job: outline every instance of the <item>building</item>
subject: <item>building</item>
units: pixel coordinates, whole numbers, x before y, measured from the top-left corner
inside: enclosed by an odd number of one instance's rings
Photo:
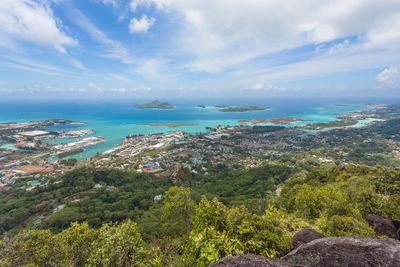
[[[143,164],[143,171],[146,172],[156,172],[162,170],[160,166],[157,162],[150,162]]]

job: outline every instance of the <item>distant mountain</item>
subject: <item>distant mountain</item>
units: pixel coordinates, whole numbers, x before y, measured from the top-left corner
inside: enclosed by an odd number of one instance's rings
[[[157,100],[151,102],[142,104],[136,104],[135,107],[139,109],[174,109],[175,107],[175,106],[171,104],[166,102],[162,102]]]

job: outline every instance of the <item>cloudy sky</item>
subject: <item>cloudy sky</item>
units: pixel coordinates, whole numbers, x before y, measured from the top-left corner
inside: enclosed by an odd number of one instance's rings
[[[328,96],[400,96],[400,0],[394,0],[157,0],[0,0],[0,98],[13,97],[31,98],[52,97],[66,98],[71,97],[213,97]]]

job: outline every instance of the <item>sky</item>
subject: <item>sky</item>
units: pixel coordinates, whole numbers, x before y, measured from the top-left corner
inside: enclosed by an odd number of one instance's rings
[[[294,97],[375,97],[400,98],[400,0],[162,0],[0,0],[0,99],[97,98],[153,98]]]

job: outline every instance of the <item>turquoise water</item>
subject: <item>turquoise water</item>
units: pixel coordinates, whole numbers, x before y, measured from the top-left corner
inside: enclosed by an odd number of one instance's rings
[[[49,119],[68,119],[84,123],[81,125],[68,125],[49,127],[48,130],[68,130],[91,129],[97,132],[93,135],[106,138],[106,142],[87,148],[83,152],[73,157],[78,158],[87,158],[111,149],[119,144],[127,135],[136,134],[166,133],[176,131],[182,131],[194,134],[208,131],[206,127],[216,127],[220,125],[238,125],[240,119],[298,117],[307,120],[296,124],[304,124],[334,121],[338,115],[367,108],[365,104],[346,103],[345,105],[336,105],[341,103],[332,101],[276,100],[263,101],[257,100],[243,102],[239,100],[222,102],[208,101],[167,101],[177,106],[175,110],[142,110],[134,108],[135,101],[123,101],[107,102],[103,101],[81,102],[0,102],[0,122],[16,122]],[[267,110],[261,111],[237,113],[224,113],[212,108],[206,109],[195,107],[199,104],[214,105],[218,104],[239,105],[261,105],[270,106]],[[144,123],[153,123],[156,122],[165,122],[188,123],[195,124],[192,126],[171,127],[142,125]],[[48,142],[54,144],[76,141],[82,138],[64,139],[49,140]]]
[[[4,145],[0,145],[0,148],[7,150],[12,150],[14,151],[19,150],[13,145],[15,144],[2,144]]]

